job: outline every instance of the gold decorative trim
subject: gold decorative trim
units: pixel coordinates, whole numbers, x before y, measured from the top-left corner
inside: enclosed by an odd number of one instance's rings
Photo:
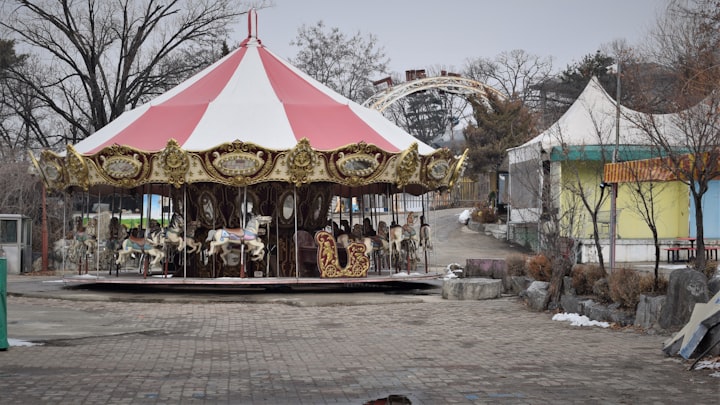
[[[178,188],[185,183],[185,177],[188,171],[190,160],[187,153],[179,147],[179,145],[176,140],[170,139],[167,144],[167,145],[160,155],[161,166],[167,176],[167,182]]]
[[[361,153],[345,155],[344,153],[340,153],[340,157],[336,164],[340,173],[349,177],[353,176],[358,177],[367,177],[374,173],[379,165],[378,160],[379,154],[374,156],[366,153]]]
[[[100,156],[99,159],[101,163],[101,168],[111,177],[118,180],[122,180],[136,177],[139,173],[143,165],[137,159],[137,155],[133,155],[132,157],[128,156]]]
[[[262,167],[264,160],[262,159],[263,153],[262,151],[258,151],[256,155],[244,152],[233,152],[222,154],[216,151],[211,154],[216,158],[212,161],[212,165],[222,174],[229,177],[240,176],[252,176]]]
[[[398,159],[396,168],[397,178],[397,183],[398,188],[401,188],[408,184],[411,177],[417,170],[419,163],[418,143],[414,142],[410,147],[401,153]]]
[[[296,186],[299,186],[310,181],[309,177],[313,172],[319,161],[317,154],[312,148],[307,138],[303,138],[298,143],[287,155],[286,162],[288,170],[290,182],[294,182]]]
[[[76,179],[77,183],[83,190],[87,191],[89,188],[89,173],[87,164],[84,157],[75,150],[72,145],[67,145],[66,149],[67,151],[66,163],[69,174]]]
[[[466,160],[468,152],[467,148],[455,164],[452,176],[449,181],[449,188],[454,187],[455,182],[461,177],[465,169],[466,164]]]

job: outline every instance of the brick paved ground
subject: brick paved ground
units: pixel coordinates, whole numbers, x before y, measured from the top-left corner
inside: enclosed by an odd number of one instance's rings
[[[125,327],[128,334],[48,342],[44,346],[14,347],[0,354],[0,401],[4,404],[166,404],[187,403],[274,404],[357,404],[394,394],[407,396],[415,404],[454,404],[644,403],[655,404],[676,403],[711,404],[720,402],[720,381],[706,370],[686,371],[688,363],[662,355],[661,348],[665,337],[644,335],[635,331],[574,327],[550,319],[550,314],[529,312],[514,297],[483,301],[444,301],[437,296],[427,296],[417,302],[377,305],[300,306],[275,303],[148,303],[88,302],[10,296],[9,306],[33,306],[85,311],[115,329]]]

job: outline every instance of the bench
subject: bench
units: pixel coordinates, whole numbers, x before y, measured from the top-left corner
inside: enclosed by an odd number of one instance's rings
[[[679,257],[681,251],[687,251],[687,261],[695,257],[696,247],[684,246],[674,246],[672,247],[663,248],[667,253],[667,263],[673,263],[681,261]],[[718,260],[718,250],[720,250],[720,246],[705,246],[706,259],[710,260],[711,259]]]
[[[667,253],[667,262],[670,263],[680,262],[680,251],[687,251],[687,260],[691,259],[690,258],[690,251],[695,250],[689,246],[675,246],[671,247],[663,248]]]

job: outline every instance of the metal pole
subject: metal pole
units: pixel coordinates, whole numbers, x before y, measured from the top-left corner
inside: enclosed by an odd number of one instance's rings
[[[294,199],[293,200],[294,208],[293,206],[294,226],[294,239],[295,261],[296,275],[296,279],[299,278],[299,259],[298,238],[297,234],[298,230],[298,224],[297,201],[297,185],[294,185],[293,194]],[[350,210],[352,212],[352,206]]]
[[[618,183],[613,183],[611,186],[611,199],[610,226],[610,269],[611,273],[615,267],[616,257],[616,210],[618,187]],[[621,88],[621,65],[619,59],[617,62],[616,109],[616,126],[615,131],[616,133],[614,151],[613,149],[612,163],[616,163],[618,159],[618,154],[620,135],[620,115],[621,110],[620,106]]]

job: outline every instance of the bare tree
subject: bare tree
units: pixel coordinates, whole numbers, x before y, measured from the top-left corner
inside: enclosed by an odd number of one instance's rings
[[[545,81],[549,78],[552,70],[552,59],[548,57],[542,57],[530,54],[523,50],[517,49],[507,52],[502,52],[494,58],[478,58],[467,61],[464,71],[464,75],[474,80],[482,82],[499,90],[509,98],[520,99],[528,108],[533,109],[539,106],[539,95],[534,89],[535,85]]]
[[[47,129],[35,124],[50,139],[49,130],[60,133],[64,141],[74,142],[86,137],[115,119],[127,109],[135,107],[172,86],[217,58],[229,26],[250,6],[238,0],[172,0],[168,1],[150,0],[87,1],[13,0],[5,4],[6,15],[0,24],[33,52],[41,63],[37,69],[13,69],[14,79],[38,100],[40,104],[57,119]],[[33,115],[33,121],[40,121],[41,117]]]
[[[349,37],[337,27],[327,28],[323,21],[319,21],[313,26],[302,25],[298,30],[298,35],[290,44],[300,49],[295,57],[291,60],[294,65],[322,83],[355,102],[361,103],[373,94],[372,83],[373,78],[387,76],[389,59],[386,58],[383,48],[379,46],[377,38],[371,34],[364,36],[360,31]]]
[[[720,176],[720,94],[718,86],[720,80],[720,1],[715,0],[672,1],[664,18],[660,19],[653,35],[654,40],[648,48],[659,62],[672,66],[678,74],[678,82],[682,84],[673,95],[672,100],[678,111],[668,119],[651,115],[642,115],[637,120],[639,126],[658,150],[658,154],[667,157],[662,161],[675,178],[687,184],[695,210],[697,259],[695,263],[697,269],[702,270],[705,266],[703,198],[709,188],[710,182]]]

